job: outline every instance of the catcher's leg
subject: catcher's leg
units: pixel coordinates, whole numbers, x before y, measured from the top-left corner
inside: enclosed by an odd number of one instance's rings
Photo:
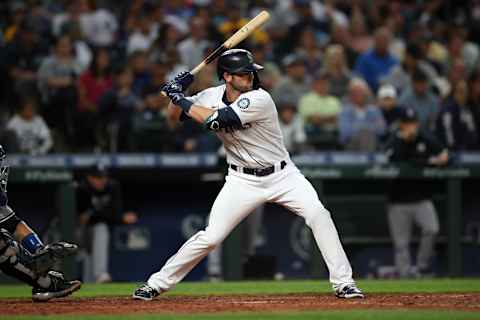
[[[46,274],[52,267],[56,263],[62,260],[66,257],[74,255],[79,250],[77,245],[64,242],[56,242],[45,246],[34,231],[23,221],[15,215],[11,209],[7,207],[12,213],[9,217],[0,223],[0,227],[6,230],[9,234],[14,235],[15,238],[21,245],[22,250],[28,251],[32,256],[30,268],[37,274]]]
[[[39,274],[32,269],[30,265],[34,265],[35,257],[29,254],[12,236],[6,229],[0,229],[0,270],[4,273],[25,283],[32,286],[32,297],[33,301],[40,302],[47,301],[54,298],[64,297],[81,288],[81,282],[76,280],[72,281],[67,281],[60,272],[49,271],[44,274]]]
[[[32,263],[32,256],[27,253],[14,239],[8,231],[4,229],[0,229],[0,270],[4,273],[34,287],[39,286],[47,287],[50,285],[50,281],[48,277],[40,276],[30,267]]]

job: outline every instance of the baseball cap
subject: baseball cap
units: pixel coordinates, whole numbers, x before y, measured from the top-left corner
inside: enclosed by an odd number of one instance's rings
[[[377,94],[378,99],[387,98],[394,98],[394,100],[397,96],[395,87],[389,84],[385,84],[380,87]]]
[[[96,163],[89,167],[87,174],[88,175],[96,177],[107,177],[108,175],[107,165],[100,163]]]
[[[417,112],[412,108],[408,107],[406,108],[402,108],[400,113],[400,117],[399,118],[401,122],[416,122],[418,121],[418,117]]]

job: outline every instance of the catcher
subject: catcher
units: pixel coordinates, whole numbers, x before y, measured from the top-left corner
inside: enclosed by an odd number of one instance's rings
[[[78,248],[75,244],[60,242],[44,245],[35,232],[23,221],[14,212],[7,204],[8,200],[7,195],[7,185],[9,168],[5,164],[6,152],[0,144],[0,270],[6,274],[32,286],[32,299],[36,302],[42,302],[50,300],[54,298],[64,297],[81,288],[81,281],[67,281],[61,272],[51,270],[56,263],[68,256],[75,254]]]

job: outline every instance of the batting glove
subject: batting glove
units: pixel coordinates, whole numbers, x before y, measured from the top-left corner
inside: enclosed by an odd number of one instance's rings
[[[187,71],[182,71],[184,72],[180,72],[175,78],[175,81],[182,86],[182,91],[186,91],[191,84],[192,84],[194,80],[194,75]]]

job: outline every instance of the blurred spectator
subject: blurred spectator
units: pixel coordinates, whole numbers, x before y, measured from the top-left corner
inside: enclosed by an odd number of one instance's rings
[[[304,61],[303,57],[296,54],[292,54],[285,57],[282,62],[283,66],[286,71],[286,74],[282,76],[276,85],[273,89],[272,95],[274,98],[282,96],[284,94],[289,94],[295,97],[295,103],[298,103],[300,97],[308,91],[308,84],[306,78],[306,73]]]
[[[389,190],[388,219],[395,252],[394,257],[396,268],[400,277],[415,277],[427,275],[432,273],[431,259],[434,252],[435,239],[439,229],[438,217],[432,201],[430,189],[421,182],[404,179],[392,179]],[[421,130],[415,109],[405,108],[402,113],[398,132],[394,133],[386,148],[386,153],[390,162],[408,163],[417,166],[443,166],[447,164],[449,158],[447,150],[430,134]],[[413,224],[418,225],[421,229],[421,237],[416,262],[418,268],[413,268],[410,256],[410,244]]]
[[[77,88],[76,81],[81,69],[79,64],[73,55],[72,50],[72,44],[69,36],[63,36],[57,39],[53,53],[42,62],[38,72],[38,84],[42,97],[43,106],[42,112],[48,125],[52,128],[56,130],[58,134],[55,138],[55,144],[62,149],[74,147],[74,113],[77,102]]]
[[[108,141],[106,143],[109,147],[110,152],[126,151],[129,149],[131,124],[132,115],[135,111],[142,110],[144,106],[140,97],[133,92],[133,75],[131,70],[127,67],[121,67],[115,70],[113,87],[109,90],[100,98],[99,105],[99,109],[106,125]]]
[[[473,73],[468,82],[470,86],[469,91],[469,105],[471,106],[471,110],[474,118],[475,124],[477,131],[477,149],[480,150],[480,136],[479,132],[480,128],[480,70]]]
[[[136,20],[136,27],[132,34],[128,37],[127,49],[126,53],[129,55],[138,50],[142,51],[146,51],[150,49],[152,45],[157,38],[158,32],[153,25],[153,22],[149,18],[149,16],[145,14]]]
[[[173,24],[165,23],[160,26],[159,34],[152,47],[150,50],[149,57],[149,61],[160,61],[165,62],[168,58],[168,52],[172,52],[177,51],[177,46],[182,37],[180,32]],[[177,57],[176,59],[180,61]]]
[[[335,24],[331,27],[330,44],[333,45],[338,45],[343,47],[344,54],[348,68],[348,69],[352,69],[354,66],[356,61],[359,54],[351,47],[352,43],[352,37],[349,30],[348,26],[344,26],[339,24]]]
[[[139,97],[142,93],[143,89],[150,85],[151,79],[151,74],[149,70],[149,62],[147,58],[147,52],[142,50],[136,50],[129,55],[128,59],[128,63],[129,67],[132,71],[133,75],[133,86],[132,84],[133,92]]]
[[[448,36],[447,48],[448,52],[447,68],[450,69],[452,65],[456,60],[460,60],[463,64],[465,69],[466,74],[470,74],[478,64],[480,56],[478,45],[474,43],[466,41],[467,30],[463,28],[456,28],[451,30]]]
[[[80,66],[80,72],[85,71],[89,66],[91,62],[93,56],[92,51],[89,46],[86,42],[82,33],[80,27],[78,23],[72,23],[67,33],[71,40],[72,44],[73,54],[75,58]]]
[[[478,129],[476,126],[471,107],[468,103],[468,86],[466,81],[461,81],[454,84],[451,95],[442,108],[437,119],[437,132],[443,143],[451,150],[460,151],[474,149],[477,147],[478,139]]]
[[[4,65],[4,69],[6,73],[5,85],[6,89],[5,91],[9,105],[13,106],[18,102],[14,100],[15,95],[34,95],[38,92],[37,87],[37,83],[38,69],[42,60],[48,53],[48,47],[44,46],[42,41],[38,38],[38,34],[35,31],[35,26],[29,20],[25,20],[19,27],[16,33],[15,39],[6,46],[1,52],[2,60],[0,64]]]
[[[435,127],[435,123],[440,107],[440,102],[437,96],[434,95],[430,88],[427,75],[420,68],[416,68],[412,76],[412,87],[403,92],[399,99],[399,103],[401,106],[410,107],[414,109],[418,115],[420,125],[422,130],[433,132]]]
[[[142,97],[144,102],[144,109],[137,111],[133,114],[132,127],[132,147],[133,151],[153,152],[159,152],[172,151],[172,146],[171,142],[173,134],[167,124],[165,111],[169,100],[160,94],[161,88],[165,81],[167,68],[164,64],[152,64],[152,82],[143,89]]]
[[[227,39],[248,22],[248,20],[242,16],[242,11],[240,6],[237,2],[233,2],[228,6],[227,15],[227,19],[218,26],[218,30],[223,36],[223,41]],[[256,44],[265,44],[268,40],[268,34],[260,28],[254,31],[250,36],[251,41]]]
[[[417,44],[411,43],[407,47],[401,64],[394,66],[387,76],[383,78],[382,82],[393,85],[401,95],[407,89],[412,87],[412,76],[417,68],[423,71],[427,76],[430,83],[439,76],[436,71],[430,63],[423,59],[422,53],[420,48]]]
[[[326,48],[323,71],[329,78],[329,92],[333,95],[340,99],[342,99],[346,95],[349,83],[351,78],[351,74],[345,57],[344,50],[343,46],[339,45],[331,45]]]
[[[176,48],[175,47],[171,47],[164,52],[164,54],[163,58],[158,61],[160,61],[166,65],[170,67],[169,68],[167,75],[167,80],[172,80],[175,76],[177,74],[183,71],[187,70],[187,67],[181,63],[180,58],[180,57]]]
[[[78,110],[82,112],[88,111],[93,112],[98,112],[98,103],[100,98],[112,85],[112,80],[110,56],[108,50],[105,48],[98,48],[94,53],[93,59],[88,70],[81,74],[79,78],[79,97]]]
[[[10,1],[8,8],[10,12],[10,20],[7,24],[3,33],[3,38],[5,43],[9,43],[9,42],[13,41],[17,34],[17,33],[21,28],[22,22],[23,24],[27,17],[27,9],[26,4],[21,1]]]
[[[90,11],[88,0],[72,0],[66,3],[66,11],[63,11],[53,16],[52,21],[52,32],[55,37],[59,37],[66,33],[70,28],[72,23],[78,23],[82,34],[87,34],[89,22],[89,9]]]
[[[52,148],[53,144],[52,138],[48,127],[42,117],[38,115],[36,111],[37,104],[34,98],[25,98],[21,101],[18,113],[11,118],[6,127],[15,133],[18,142],[19,152],[34,155],[39,155],[46,154]]]
[[[367,29],[364,15],[361,11],[356,9],[352,14],[350,21],[350,45],[353,50],[358,54],[362,55],[363,54],[372,47],[373,40]]]
[[[341,110],[341,103],[336,97],[331,95],[329,91],[329,86],[330,80],[329,76],[324,73],[318,73],[312,82],[311,89],[306,95],[302,96],[299,102],[299,115],[305,124],[308,135],[309,142],[318,147],[331,147],[336,144],[338,129],[337,125],[338,121],[338,116]]]
[[[105,48],[98,48],[95,52],[90,68],[81,75],[78,82],[78,89],[79,97],[77,109],[76,136],[76,144],[79,149],[86,148],[91,150],[101,142],[98,136],[98,128],[100,124],[99,105],[100,98],[112,87],[112,79],[110,57],[108,50]]]
[[[373,151],[379,146],[379,140],[385,133],[386,128],[384,119],[381,112],[377,106],[369,104],[370,94],[369,88],[365,81],[356,78],[351,81],[349,88],[349,98],[339,115],[339,141],[347,150],[358,151]]]
[[[106,47],[111,48],[114,44],[117,37],[117,32],[119,28],[118,22],[116,16],[107,8],[99,5],[95,8],[91,8],[90,14],[89,14],[87,19],[88,23],[85,27],[84,34],[83,34],[85,38],[90,45],[94,47]],[[100,4],[100,1],[90,1],[90,5]]]
[[[112,227],[117,224],[132,224],[137,222],[138,216],[134,211],[124,211],[122,203],[123,202],[120,183],[109,176],[105,166],[97,164],[88,169],[85,177],[76,186],[76,194],[77,210],[80,226],[80,241],[87,253],[83,263],[83,282],[92,282],[103,283],[112,281],[108,266],[110,258],[109,252],[110,244],[110,236]]]
[[[323,55],[321,50],[315,37],[315,33],[313,29],[308,27],[303,29],[299,37],[299,43],[295,51],[298,55],[302,56],[304,60],[306,69],[309,70],[309,74],[313,74],[321,68],[322,64],[322,59]]]
[[[180,55],[182,64],[186,66],[190,71],[199,64],[205,58],[204,53],[206,49],[210,47],[210,42],[208,41],[207,26],[205,22],[202,18],[197,17],[193,17],[190,22],[190,32],[189,36],[178,44],[178,51]]]
[[[355,72],[364,78],[372,90],[376,92],[378,88],[381,78],[389,74],[390,70],[399,63],[394,56],[390,54],[389,50],[391,38],[391,33],[386,27],[382,27],[375,30],[374,47],[358,57],[355,67]]]
[[[386,137],[397,129],[398,129],[398,121],[402,113],[402,109],[397,103],[397,96],[396,92],[395,87],[389,84],[381,86],[378,91],[377,96],[377,103],[381,111],[386,123],[387,128]]]
[[[293,101],[288,101],[290,100],[286,99],[282,101],[278,101],[278,106],[279,120],[280,128],[282,133],[284,144],[290,154],[293,154],[301,151],[305,149],[306,142],[307,138],[305,131],[304,124],[301,117],[298,116],[297,112],[297,108]]]

